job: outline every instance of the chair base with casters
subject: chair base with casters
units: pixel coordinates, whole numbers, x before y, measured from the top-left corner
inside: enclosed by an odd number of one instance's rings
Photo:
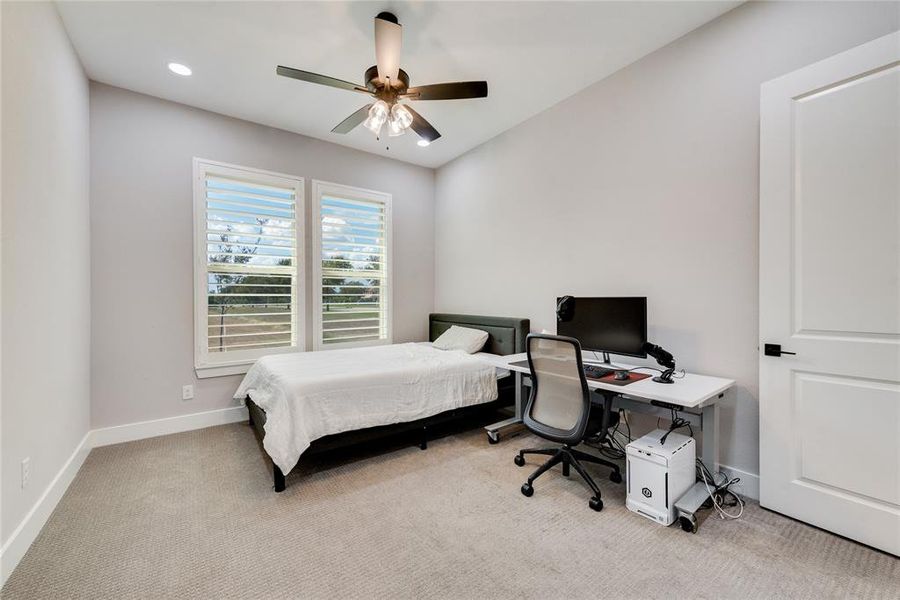
[[[600,489],[587,472],[580,461],[603,465],[612,469],[610,480],[615,483],[622,483],[622,478],[619,466],[602,458],[577,450],[568,445],[564,445],[561,447],[524,449],[519,451],[514,460],[515,464],[521,467],[525,465],[524,455],[530,454],[548,455],[552,457],[538,468],[521,487],[522,494],[530,498],[534,493],[533,482],[544,473],[556,465],[561,463],[563,475],[567,477],[570,475],[570,467],[574,467],[579,474],[591,489],[594,495],[589,501],[589,507],[596,511],[601,511],[603,507]]]

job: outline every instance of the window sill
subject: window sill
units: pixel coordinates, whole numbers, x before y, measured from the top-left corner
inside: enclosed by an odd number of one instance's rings
[[[234,364],[195,366],[195,372],[198,379],[202,379],[226,376],[245,374],[256,360],[250,360],[250,361]]]

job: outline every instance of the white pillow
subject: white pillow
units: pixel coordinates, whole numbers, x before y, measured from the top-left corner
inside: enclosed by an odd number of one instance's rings
[[[433,347],[443,350],[462,350],[470,354],[477,352],[483,347],[488,338],[489,334],[485,331],[453,325],[433,342]]]

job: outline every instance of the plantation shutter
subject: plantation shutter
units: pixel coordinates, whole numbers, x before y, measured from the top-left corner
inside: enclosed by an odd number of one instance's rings
[[[342,345],[361,345],[387,342],[389,338],[389,321],[388,298],[389,294],[387,229],[389,214],[386,203],[381,200],[366,200],[357,196],[322,193],[319,197],[321,268],[321,322],[319,343],[323,347]]]
[[[276,349],[296,346],[298,335],[296,303],[298,290],[297,235],[297,203],[298,181],[285,178],[281,184],[278,178],[267,174],[264,178],[253,171],[219,167],[205,169],[202,182],[205,196],[206,289],[206,324],[205,355],[220,363],[225,356],[258,356]]]

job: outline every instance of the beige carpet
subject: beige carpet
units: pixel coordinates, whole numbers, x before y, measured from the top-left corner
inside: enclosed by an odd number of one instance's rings
[[[588,492],[576,476],[565,480],[557,470],[539,479],[534,497],[524,498],[518,490],[532,464],[521,470],[511,462],[516,449],[535,441],[524,435],[491,447],[478,430],[434,440],[426,452],[407,446],[379,455],[333,458],[327,468],[289,479],[287,492],[276,495],[251,428],[241,423],[94,450],[36,542],[2,589],[2,599],[35,598],[804,598],[897,598],[900,591],[900,560],[750,505],[739,523],[708,517],[696,536],[656,525],[625,510],[623,487],[609,483],[601,466],[594,471],[602,482],[607,507],[599,514],[587,508]]]

